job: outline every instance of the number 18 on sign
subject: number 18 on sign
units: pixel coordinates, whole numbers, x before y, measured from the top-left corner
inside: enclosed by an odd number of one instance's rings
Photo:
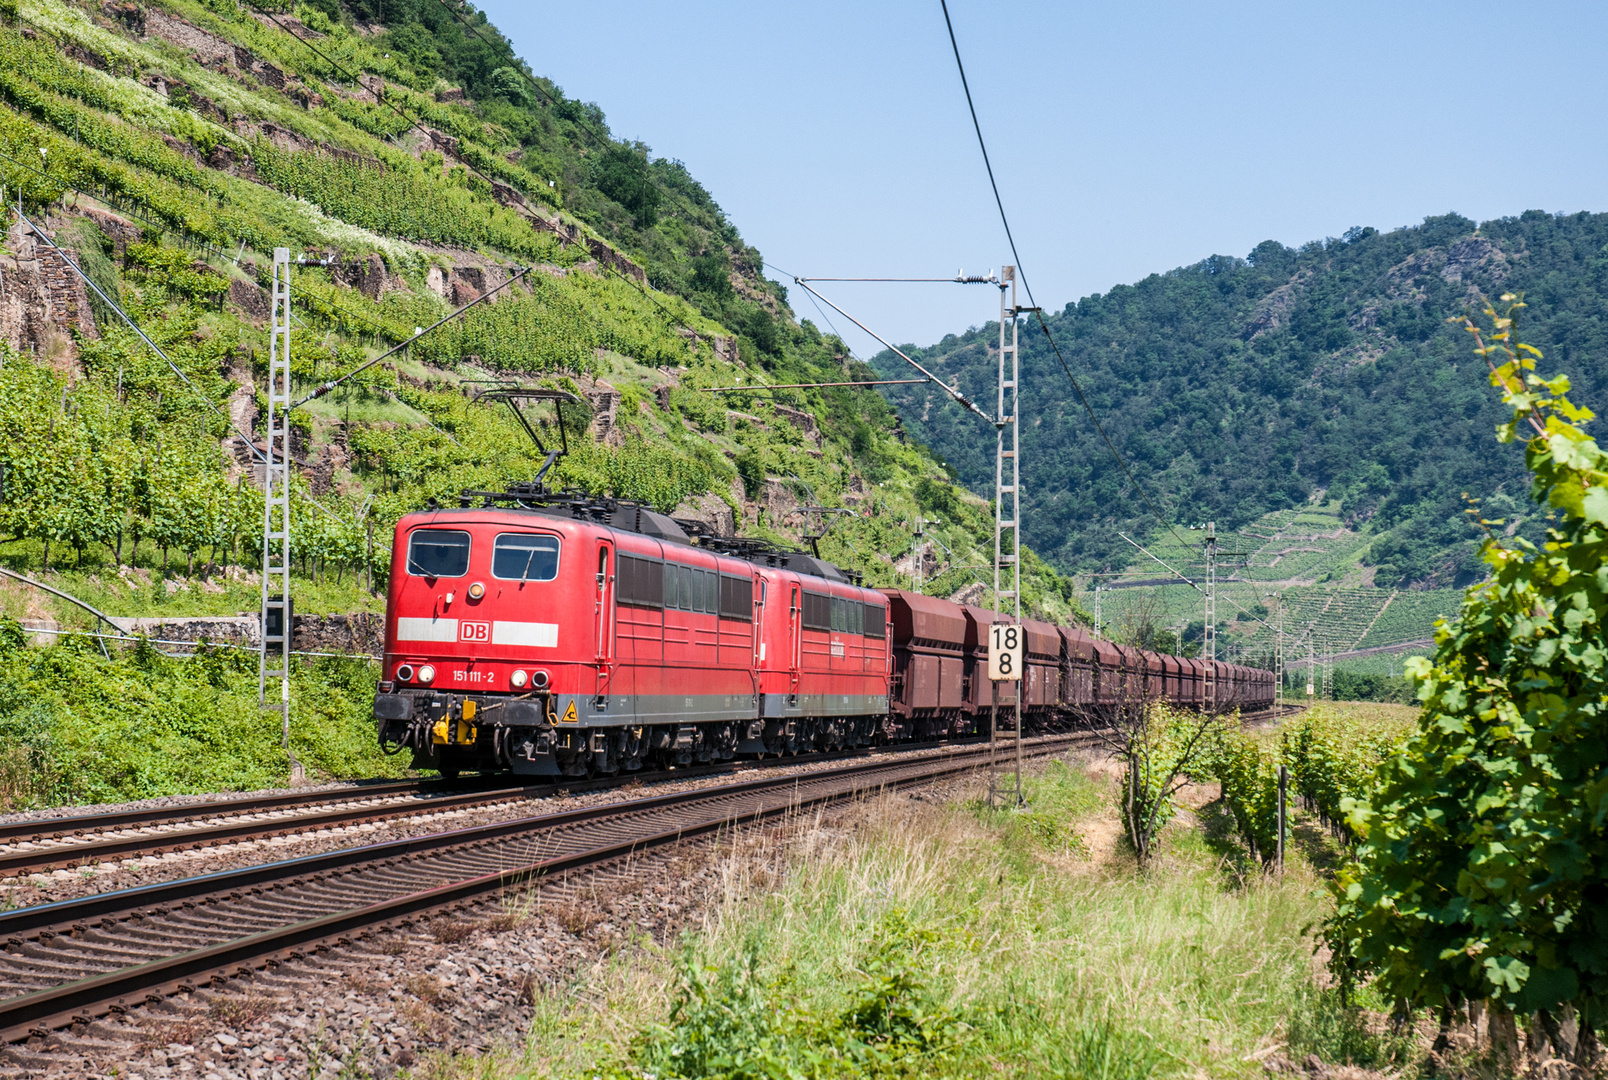
[[[1013,625],[996,623],[990,627],[988,658],[988,678],[994,681],[1020,681],[1023,659],[1023,636],[1021,627]]]

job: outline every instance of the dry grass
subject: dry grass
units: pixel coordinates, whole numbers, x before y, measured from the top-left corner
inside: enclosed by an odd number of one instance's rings
[[[482,928],[482,924],[449,916],[439,916],[430,923],[431,934],[438,943],[449,945],[464,943],[478,930]]]
[[[280,1008],[280,1002],[271,997],[260,995],[252,995],[243,997],[222,997],[213,1001],[209,1008],[209,1017],[230,1027],[243,1028],[273,1013]]]
[[[978,1033],[962,1056],[932,1063],[931,1075],[1077,1075],[1079,1046],[1128,1062],[1111,1076],[1259,1076],[1264,1059],[1302,1049],[1287,1045],[1293,1015],[1321,1000],[1311,942],[1302,932],[1326,903],[1319,874],[1296,858],[1282,878],[1236,877],[1187,809],[1172,823],[1153,867],[1140,876],[1119,835],[1113,782],[1104,769],[1060,768],[1034,783],[1032,813],[1065,823],[1066,829],[1022,828],[1020,815],[885,795],[863,802],[847,828],[803,818],[719,862],[719,881],[690,940],[703,966],[728,968],[746,954],[758,955],[765,979],[782,979],[799,1007],[829,1017],[861,982],[867,953],[891,917],[918,928],[923,943],[914,959],[918,976]],[[519,1076],[599,1076],[599,1060],[625,1061],[647,1024],[666,1019],[680,984],[673,954],[649,950],[605,960],[572,987],[540,995],[536,1026]],[[1216,792],[1202,787],[1188,802],[1207,807]]]

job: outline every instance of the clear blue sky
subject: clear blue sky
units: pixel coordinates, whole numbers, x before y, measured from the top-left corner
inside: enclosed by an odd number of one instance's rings
[[[1608,210],[1608,80],[1602,75],[1608,4],[1376,2],[991,3],[951,0],[951,13],[1022,260],[1040,302],[1048,308],[1214,254],[1243,255],[1265,238],[1295,245],[1362,225],[1388,229],[1454,210],[1479,220],[1525,211]],[[604,109],[613,132],[685,162],[767,260],[797,275],[936,275],[985,271],[1009,260],[937,1],[893,4],[831,0],[803,5],[730,0],[534,5],[488,0],[484,8],[536,71]],[[818,286],[890,340],[926,344],[989,319],[998,295],[972,286]],[[796,312],[822,323],[802,290],[789,288]],[[835,320],[862,356],[872,343]]]

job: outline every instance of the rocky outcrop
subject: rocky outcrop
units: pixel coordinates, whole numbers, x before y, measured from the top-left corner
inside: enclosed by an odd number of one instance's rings
[[[1297,275],[1284,285],[1272,291],[1259,302],[1242,334],[1248,340],[1253,340],[1265,333],[1275,333],[1288,324],[1299,299],[1299,287],[1308,274],[1304,272]]]
[[[1455,242],[1447,248],[1444,265],[1440,269],[1441,278],[1451,284],[1462,283],[1468,275],[1483,270],[1483,277],[1493,286],[1498,286],[1507,278],[1509,269],[1508,259],[1496,245],[1486,239],[1476,236]]]
[[[360,259],[350,258],[336,261],[330,268],[333,278],[343,284],[356,289],[368,299],[375,300],[384,294],[402,287],[388,270],[382,257],[376,253],[371,253]]]
[[[16,350],[71,363],[78,354],[73,332],[93,340],[100,337],[90,310],[89,292],[83,281],[56,252],[19,221],[9,232],[9,252],[0,252],[0,338]],[[69,250],[68,255],[77,263],[77,254]]]
[[[1448,284],[1468,284],[1472,290],[1476,287],[1473,279],[1478,278],[1478,284],[1494,292],[1509,276],[1512,258],[1493,242],[1475,235],[1454,242],[1444,248],[1432,247],[1417,252],[1388,271],[1387,277],[1390,283],[1389,298],[1419,303],[1425,299],[1425,290],[1417,281],[1430,274],[1436,274]]]
[[[642,283],[646,282],[645,270],[601,240],[594,238],[587,238],[587,248],[600,264],[609,266],[624,276],[630,277]]]
[[[592,411],[592,419],[589,429],[594,437],[608,445],[619,443],[617,423],[621,395],[613,386],[605,382],[597,381],[592,388],[582,392]]]
[[[452,268],[448,278],[448,286],[452,303],[458,307],[475,301],[497,289],[508,281],[509,275],[502,267],[494,265],[460,265]],[[487,303],[496,303],[506,295],[506,291],[491,296]]]
[[[252,282],[237,278],[229,281],[228,302],[259,326],[265,324],[271,314],[269,300],[262,288]]]
[[[818,452],[821,447],[821,435],[816,417],[808,413],[778,404],[773,406],[774,412],[780,417],[788,421],[803,434],[807,442],[811,443]]]
[[[91,206],[79,206],[75,212],[95,225],[114,244],[114,254],[120,259],[128,244],[140,242],[142,232],[141,228],[128,219],[110,211]]]
[[[672,518],[700,522],[718,536],[734,536],[737,532],[736,516],[728,503],[717,495],[706,493],[683,500],[672,512]]]
[[[964,605],[981,606],[988,594],[989,590],[987,586],[980,582],[976,582],[962,588],[954,593],[949,598],[951,602]]]

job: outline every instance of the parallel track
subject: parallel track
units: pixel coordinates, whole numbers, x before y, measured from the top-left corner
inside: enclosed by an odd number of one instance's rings
[[[628,783],[694,779],[765,768],[863,757],[879,751],[904,752],[933,749],[945,744],[923,743],[805,755],[760,763],[744,760],[666,770],[643,771],[598,779],[563,778],[509,787],[507,775],[460,781],[407,781],[367,785],[359,789],[233,797],[189,804],[0,823],[0,879],[176,851],[285,836],[408,817],[465,810],[568,793],[611,789]]]
[[[877,761],[799,775],[777,776],[428,835],[0,913],[0,996],[0,1037],[15,1042],[236,974],[241,974],[513,888],[536,888],[546,878],[640,857],[678,841],[848,798],[871,789],[893,788],[954,776],[987,766],[988,747],[970,746],[923,758]],[[1033,739],[1024,749],[1036,757],[1090,744],[1087,734]]]

